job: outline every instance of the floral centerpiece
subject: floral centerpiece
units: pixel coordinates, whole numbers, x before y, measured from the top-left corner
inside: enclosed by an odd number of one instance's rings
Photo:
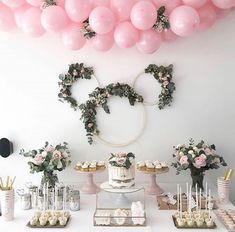
[[[176,160],[176,162],[172,163],[172,166],[176,168],[177,172],[177,176],[182,170],[185,170],[190,169],[192,180],[192,188],[195,189],[196,183],[203,191],[203,180],[205,171],[209,170],[210,169],[218,169],[221,165],[224,166],[228,166],[223,158],[223,157],[217,154],[215,145],[208,145],[203,141],[199,142],[198,144],[194,144],[194,140],[190,138],[189,143],[189,145],[181,144],[174,146],[175,152],[173,156]]]
[[[25,157],[29,158],[28,165],[29,163],[30,169],[30,173],[41,172],[43,172],[43,174],[41,182],[41,186],[43,186],[47,182],[49,187],[54,187],[56,182],[58,182],[58,178],[56,173],[54,172],[57,171],[61,171],[65,169],[71,162],[70,157],[70,153],[67,146],[68,145],[65,141],[63,144],[59,144],[54,147],[47,142],[46,142],[44,147],[40,149],[36,150],[32,150],[25,152],[23,148],[20,151],[20,155],[22,155]]]
[[[125,154],[127,153],[113,154],[111,153],[109,158],[108,161],[111,166],[119,167],[123,167],[127,169],[129,169],[131,166],[133,162],[133,159],[135,159],[135,155],[133,153],[129,152],[130,153]]]

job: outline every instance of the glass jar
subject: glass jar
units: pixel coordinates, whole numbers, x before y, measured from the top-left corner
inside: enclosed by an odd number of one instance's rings
[[[25,193],[21,195],[21,209],[24,210],[28,210],[32,208],[31,195],[30,193]]]
[[[80,210],[80,192],[77,190],[73,190],[75,191],[71,191],[69,199],[69,204],[71,212],[72,211],[76,211]]]

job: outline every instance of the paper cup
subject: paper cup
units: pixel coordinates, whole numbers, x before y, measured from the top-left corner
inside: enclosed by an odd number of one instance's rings
[[[2,191],[1,189],[0,194],[0,198],[1,206],[2,216],[3,220],[8,221],[10,221],[14,219],[14,189],[10,190],[8,190]]]
[[[219,199],[221,203],[228,203],[229,201],[229,197],[230,185],[230,181],[226,180],[224,180],[224,177],[219,177],[217,180],[217,186]]]

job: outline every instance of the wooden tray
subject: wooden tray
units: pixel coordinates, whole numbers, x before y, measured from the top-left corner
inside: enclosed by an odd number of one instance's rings
[[[49,225],[49,224],[48,222],[45,226],[41,226],[39,223],[38,221],[38,224],[34,226],[30,225],[30,222],[28,222],[26,226],[30,228],[65,228],[68,224],[69,220],[70,222],[70,217],[69,217],[66,224],[64,226],[60,225],[57,221],[57,224],[55,226]]]
[[[212,227],[207,227],[205,223],[204,221],[204,225],[201,227],[197,227],[196,225],[192,227],[187,226],[187,225],[183,227],[179,227],[177,223],[176,219],[173,215],[172,217],[173,221],[176,228],[181,229],[215,229],[217,227],[214,221],[214,226]]]

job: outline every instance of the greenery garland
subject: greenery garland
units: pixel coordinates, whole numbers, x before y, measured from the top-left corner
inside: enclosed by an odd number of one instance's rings
[[[70,64],[69,67],[68,72],[65,74],[61,74],[59,75],[59,79],[61,80],[58,84],[60,88],[60,92],[58,95],[60,101],[63,102],[68,102],[72,108],[76,111],[78,108],[78,104],[76,100],[72,96],[71,89],[73,84],[80,79],[91,79],[94,74],[94,72],[93,67],[87,67],[82,63],[76,63],[74,64]]]
[[[93,143],[93,136],[99,134],[96,118],[97,111],[96,110],[97,107],[100,106],[104,109],[105,112],[109,114],[110,112],[109,107],[107,103],[109,97],[112,96],[127,97],[129,101],[130,105],[132,105],[132,106],[137,102],[143,102],[143,97],[135,92],[135,90],[127,84],[117,83],[116,84],[112,83],[103,88],[98,87],[90,94],[89,95],[89,99],[85,103],[80,105],[79,107],[81,111],[81,119],[84,124],[87,133],[86,135],[88,138],[88,143],[91,144]]]
[[[173,97],[172,95],[176,88],[175,89],[175,84],[172,80],[173,65],[171,64],[168,66],[158,66],[154,64],[150,64],[145,70],[145,73],[149,73],[153,75],[156,80],[160,83],[162,88],[161,92],[158,97],[159,101],[158,102],[158,107],[160,110],[164,108],[166,105],[170,106],[172,101],[173,101]]]
[[[81,33],[83,36],[84,37],[89,40],[90,38],[91,40],[91,38],[96,36],[96,32],[92,30],[92,28],[90,26],[89,22],[89,18],[82,22],[83,25],[81,29]]]
[[[155,23],[152,28],[157,31],[159,32],[168,31],[166,30],[170,29],[170,25],[168,16],[165,14],[166,8],[165,10],[165,6],[161,6],[157,11],[157,19]]]

